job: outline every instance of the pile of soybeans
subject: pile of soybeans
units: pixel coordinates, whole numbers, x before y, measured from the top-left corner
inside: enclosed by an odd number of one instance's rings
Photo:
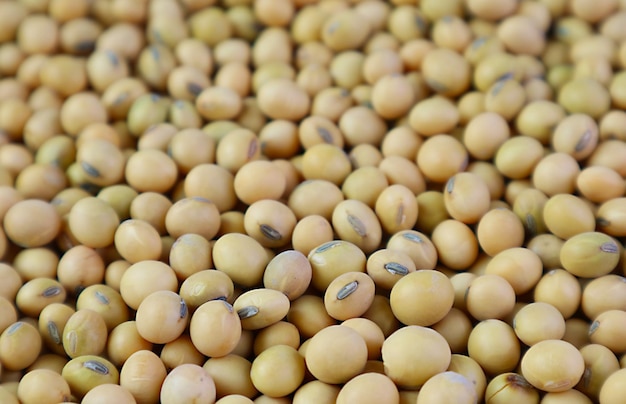
[[[626,19],[626,0],[0,0],[0,403],[231,404],[259,403],[452,404],[480,403],[619,404],[626,402]]]

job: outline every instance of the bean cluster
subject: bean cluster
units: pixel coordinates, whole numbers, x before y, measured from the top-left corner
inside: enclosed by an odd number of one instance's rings
[[[463,404],[467,403],[622,404],[626,391],[626,0],[0,0],[0,365],[0,402],[4,404],[114,403],[290,403]]]

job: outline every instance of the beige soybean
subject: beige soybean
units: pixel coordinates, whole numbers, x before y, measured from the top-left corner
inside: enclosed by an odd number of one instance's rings
[[[291,158],[298,152],[300,145],[298,138],[298,127],[292,122],[284,120],[275,120],[264,125],[259,132],[259,139],[261,142],[261,147],[263,154],[272,159],[281,158]],[[305,119],[311,119],[310,117]]]
[[[572,389],[564,392],[552,393],[547,393],[542,399],[542,403],[547,404],[572,403],[588,404],[593,402],[585,394],[580,392],[579,390]]]
[[[59,373],[53,371],[48,369],[36,369],[28,372],[23,376],[19,383],[17,391],[17,395],[20,401],[24,403],[56,403],[70,400],[71,392],[68,384]]]
[[[122,275],[131,264],[124,260],[116,259],[109,263],[105,268],[104,283],[119,292],[119,287]]]
[[[216,235],[219,229],[220,221],[219,211],[215,204],[209,200],[201,197],[184,198],[176,202],[169,208],[165,217],[165,226],[169,234],[173,237],[179,237],[184,234],[191,233],[198,234],[210,240]]]
[[[341,239],[353,243],[363,250],[366,254],[375,250],[381,242],[382,234],[382,228],[374,211],[361,201],[348,199],[339,203],[335,208],[332,215],[332,222],[334,230]]]
[[[186,176],[184,182],[184,192],[187,197],[192,197],[196,196],[205,198],[213,202],[221,213],[230,210],[235,206],[237,199],[234,189],[234,177],[228,169],[216,164],[202,164],[193,168]],[[211,181],[207,181],[206,178],[211,178]]]
[[[611,350],[600,344],[590,344],[581,348],[580,351],[585,362],[585,371],[580,381],[576,387],[577,390],[595,399],[598,399],[603,384],[610,375],[619,370],[620,366],[615,355]]]
[[[485,268],[485,274],[493,274],[501,276],[509,282],[515,291],[516,295],[520,295],[532,290],[540,279],[543,273],[543,266],[541,260],[537,254],[527,248],[519,247],[514,247],[502,251],[493,256]]]
[[[560,90],[558,96],[558,101],[569,113],[585,113],[594,118],[599,118],[609,110],[611,99],[608,90],[597,81],[591,78],[579,78],[571,81],[564,85]],[[581,104],[579,96],[586,101]]]
[[[599,232],[584,232],[576,235],[567,240],[563,246],[560,253],[560,258],[564,268],[571,273],[580,277],[587,277],[594,278],[602,275],[606,275],[614,269],[618,262],[621,249],[619,245],[614,239],[607,235]]]
[[[609,200],[600,205],[596,213],[596,222],[599,230],[611,236],[618,237],[623,236],[625,234],[625,229],[623,217],[623,204],[626,198],[621,197]]]
[[[626,312],[622,310],[607,310],[598,315],[591,324],[589,330],[589,336],[592,343],[603,345],[615,353],[620,353],[626,350],[625,344],[623,342],[624,331],[623,320],[626,316]]]
[[[131,155],[126,164],[125,171],[125,177],[128,184],[140,192],[152,191],[153,192],[165,192],[172,188],[177,178],[178,174],[176,163],[168,156],[164,152],[153,149],[147,149],[138,151]]]
[[[607,378],[600,391],[599,397],[601,401],[609,404],[618,403],[622,396],[624,390],[623,383],[623,379],[625,374],[626,376],[626,371],[620,369]]]
[[[563,240],[553,234],[548,233],[544,234],[540,234],[529,240],[526,246],[537,254],[543,263],[545,269],[549,269],[562,268],[560,256],[560,252],[564,242]]]
[[[499,171],[508,178],[515,179],[520,179],[528,177],[542,158],[544,154],[543,147],[539,141],[529,136],[517,136],[507,140],[501,145],[496,153],[494,162]]]
[[[410,159],[399,156],[387,156],[378,163],[378,168],[383,171],[387,179],[390,184],[397,184],[404,185],[417,195],[426,190],[426,179],[424,174],[422,168],[418,167],[419,162],[416,163]]]
[[[329,315],[338,320],[344,320],[358,317],[367,311],[373,300],[375,289],[375,285],[371,278],[366,274],[362,272],[349,272],[341,275],[334,279],[329,285],[324,294],[324,304]]]
[[[412,191],[404,185],[398,184],[393,184],[382,191],[376,199],[375,208],[375,212],[385,232],[389,234],[393,234],[403,230],[408,230],[414,227],[419,215],[419,208],[417,200]]]
[[[626,116],[624,115],[623,111],[613,109],[607,113],[598,121],[599,127],[599,134],[601,140],[612,138],[623,139],[623,132],[621,128],[621,123]]]
[[[0,332],[4,331],[5,329],[18,320],[18,314],[16,309],[12,302],[2,296],[0,299],[0,312],[2,315],[2,319],[0,323]]]
[[[489,159],[494,156],[499,148],[510,136],[510,130],[504,118],[495,112],[484,112],[475,116],[468,122],[463,134],[463,143],[472,157],[484,160]]]
[[[122,276],[120,284],[120,294],[129,307],[136,310],[144,299],[153,292],[161,290],[166,290],[173,291],[177,290],[178,283],[175,273],[171,267],[163,262],[152,260],[145,260],[133,264],[126,270]]]
[[[207,356],[223,356],[232,352],[238,344],[242,331],[242,325],[236,310],[227,302],[220,300],[211,300],[198,307],[191,317],[189,330],[192,341],[197,350]],[[207,334],[215,335],[215,338],[206,339]]]
[[[24,168],[17,176],[15,180],[15,188],[23,194],[27,198],[40,199],[48,201],[55,195],[67,186],[67,180],[61,169],[55,166],[37,163]]]
[[[297,350],[300,346],[300,334],[296,326],[286,321],[279,321],[259,331],[254,340],[253,348],[255,355],[257,355],[272,346],[279,345],[285,345],[290,346]]]
[[[107,327],[103,318],[99,313],[89,309],[81,309],[72,314],[65,325],[62,338],[64,350],[70,358],[76,358],[85,355],[98,355],[103,352],[106,346],[107,336]]]
[[[541,302],[550,304],[556,308],[561,314],[566,319],[574,315],[580,305],[582,293],[580,284],[574,276],[568,272],[562,269],[552,269],[543,275],[534,287],[534,302]]]
[[[595,148],[597,144],[599,136],[599,130],[595,120],[586,114],[579,113],[570,115],[561,121],[554,130],[551,140],[551,144],[556,152],[562,152],[570,154],[578,161],[583,160],[591,154]]]
[[[132,264],[144,260],[154,260],[160,257],[162,248],[159,234],[156,229],[147,222],[134,219],[128,219],[121,223],[115,232],[114,241],[117,250],[122,257]]]
[[[35,278],[24,283],[18,290],[14,301],[15,305],[20,312],[25,315],[33,318],[37,318],[46,306],[53,303],[62,303],[67,298],[67,291],[63,284],[56,279],[44,278]]]
[[[77,245],[68,249],[59,261],[57,268],[57,277],[59,281],[68,292],[78,295],[85,287],[103,282],[104,277],[105,267],[104,260],[95,249],[82,245]]]
[[[402,277],[393,285],[390,295],[390,302],[393,313],[402,323],[411,325],[428,326],[433,324],[444,318],[452,307],[454,300],[454,289],[448,278],[440,272],[433,270],[417,270]]]
[[[322,90],[313,97],[311,108],[311,115],[316,116],[322,116],[327,118],[334,122],[338,121],[342,113],[350,107],[353,103],[351,95],[346,86],[340,87],[332,87]],[[338,55],[331,63],[330,67],[332,70],[332,64],[341,57]]]
[[[234,190],[240,200],[249,205],[262,199],[278,199],[283,193],[285,189],[286,183],[283,176],[281,176],[278,167],[267,161],[253,161],[247,163],[238,170],[235,176],[234,183]]]
[[[0,263],[0,275],[4,281],[0,287],[0,295],[8,300],[13,301],[20,287],[24,284],[19,272],[18,273],[12,265],[2,262],[4,263]]]
[[[289,300],[282,292],[272,289],[261,288],[245,292],[238,297],[233,304],[233,308],[238,314],[241,321],[242,328],[250,330],[262,329],[275,323],[286,316],[290,308]]]
[[[583,294],[581,303],[581,307],[585,315],[590,319],[594,319],[603,312],[616,309],[621,310],[625,307],[625,303],[622,297],[622,291],[625,285],[624,277],[616,274],[609,274],[593,280],[586,285],[583,290]]]
[[[417,155],[417,151],[423,142],[422,137],[415,131],[408,126],[400,126],[390,129],[387,133],[381,144],[381,151],[384,157],[396,155],[412,160]]]
[[[263,272],[270,259],[261,244],[253,238],[245,234],[231,233],[224,235],[217,239],[213,247],[213,261],[216,269],[225,273],[237,284],[250,287],[260,284],[263,277]],[[240,254],[239,251],[246,251],[246,254]]]
[[[249,206],[245,213],[244,220],[244,226],[247,233],[264,247],[277,247],[286,245],[290,241],[293,230],[297,221],[295,214],[290,210],[288,206],[280,202],[268,199],[256,201]]]
[[[438,252],[440,261],[447,267],[454,270],[459,270],[467,268],[475,261],[478,255],[478,242],[477,238],[468,225],[460,221],[452,219],[448,219],[438,224],[435,228],[432,233],[431,239]]]
[[[202,304],[210,300],[224,300],[231,301],[234,291],[234,286],[232,280],[223,272],[210,269],[206,269],[195,273],[186,278],[182,283],[180,287],[179,293],[186,303],[191,313]]]
[[[21,370],[25,369],[35,362],[41,351],[42,347],[42,339],[37,328],[33,325],[24,321],[16,321],[4,330],[0,336],[0,352],[2,358],[0,362],[4,371]]]
[[[177,294],[173,292],[165,290],[156,291],[147,296],[142,301],[137,309],[136,316],[136,322],[137,330],[141,336],[148,341],[157,344],[165,344],[173,341],[181,335],[187,325],[189,315],[187,306],[184,300]]]
[[[434,376],[425,383],[420,390],[417,403],[426,403],[434,401],[443,402],[472,403],[477,401],[477,395],[473,385],[469,380],[457,372],[447,371]]]
[[[467,348],[467,343],[472,327],[472,323],[469,316],[459,309],[452,307],[445,317],[431,327],[444,337],[448,343],[453,353],[465,352]]]
[[[335,385],[322,382],[318,380],[313,380],[302,385],[296,391],[293,397],[293,402],[297,404],[303,404],[311,402],[317,402],[327,404],[334,403],[340,391],[340,387]]]
[[[382,357],[385,368],[385,373],[397,386],[407,389],[413,389],[421,387],[431,377],[446,370],[451,360],[450,348],[444,338],[432,329],[414,325],[409,325],[396,331],[385,339],[382,348]]]
[[[52,303],[44,307],[39,316],[38,321],[38,328],[45,346],[52,351],[60,355],[66,355],[62,342],[63,330],[69,318],[74,314],[75,310],[69,306],[62,303]]]
[[[347,145],[354,146],[361,144],[370,144],[378,146],[382,140],[387,130],[387,126],[381,117],[376,114],[373,110],[365,106],[355,106],[345,111],[339,120],[339,127]]]
[[[515,315],[513,321],[513,326],[516,334],[524,344],[531,346],[541,341],[553,339],[561,339],[565,333],[565,322],[562,315],[555,307],[548,303],[538,302],[526,304]]]
[[[603,166],[611,168],[623,176],[626,171],[622,160],[617,156],[620,156],[624,149],[623,142],[616,139],[611,139],[600,142],[587,161],[587,166]]]
[[[196,401],[200,403],[208,403],[215,402],[216,394],[215,382],[205,369],[198,365],[192,364],[183,364],[172,370],[165,378],[161,387],[160,398],[161,402],[168,402],[172,400],[184,402]]]
[[[481,178],[474,174],[465,172],[467,173],[459,173],[451,177],[447,182],[443,192],[444,198],[444,203],[448,212],[453,219],[459,220],[465,223],[472,223],[477,222],[480,218],[489,208],[490,196],[488,188]]]
[[[327,219],[319,215],[310,215],[299,219],[293,230],[291,242],[294,250],[298,251],[307,256],[313,249],[322,244],[333,240],[334,236],[332,227]]]
[[[517,366],[520,356],[520,343],[512,327],[503,321],[495,319],[488,319],[480,322],[476,325],[470,334],[468,341],[468,351],[469,357],[475,360],[484,370],[487,375],[497,375],[506,372],[510,372]]]
[[[459,111],[459,124],[465,125],[469,123],[472,119],[485,112],[484,102],[486,97],[484,93],[476,91],[472,91],[474,92],[469,92],[459,98],[457,107]]]
[[[366,204],[370,207],[374,207],[377,198],[389,185],[386,176],[381,170],[374,166],[367,166],[358,168],[348,175],[344,181],[341,188],[346,198],[358,200]]]
[[[264,394],[274,397],[280,397],[288,395],[297,389],[301,384],[304,379],[305,373],[305,359],[292,347],[285,345],[277,345],[267,349],[259,354],[253,361],[250,371],[250,376],[255,388]],[[280,383],[275,382],[280,379]]]
[[[437,262],[437,251],[434,244],[428,236],[415,230],[406,230],[394,234],[387,242],[387,249],[403,251],[409,255],[413,261],[417,269],[434,269]]]
[[[259,394],[250,377],[250,372],[252,363],[243,357],[233,354],[229,354],[225,356],[209,358],[202,366],[213,379],[215,383],[217,397],[223,397],[235,394],[246,397],[254,397]]]
[[[368,257],[366,265],[366,270],[369,275],[377,286],[386,289],[390,289],[404,276],[416,270],[415,264],[409,255],[402,251],[387,249],[382,249],[373,253]]]
[[[107,203],[95,197],[82,198],[74,204],[69,213],[69,225],[72,233],[81,243],[94,248],[109,246],[114,240],[114,235],[118,225],[119,221],[117,214],[113,208]],[[93,228],[98,228],[99,232],[95,235],[92,231]]]
[[[477,240],[482,250],[489,255],[493,256],[508,248],[521,247],[524,241],[525,232],[523,224],[516,214],[507,208],[492,209],[483,216],[478,223],[476,234]]]
[[[284,119],[292,121],[296,121],[302,119],[309,112],[311,103],[309,95],[292,81],[285,79],[274,79],[262,86],[258,93],[258,100],[261,111],[271,118],[276,119]]]
[[[80,131],[93,122],[107,122],[107,112],[100,98],[94,93],[85,91],[72,94],[63,104],[60,111],[60,122],[63,129],[71,136],[77,136]]]
[[[543,212],[545,225],[552,233],[564,239],[567,239],[577,234],[595,230],[595,218],[593,213],[587,204],[581,199],[573,195],[563,194],[553,196],[545,203]]]
[[[299,220],[310,215],[319,215],[330,221],[334,210],[337,204],[346,198],[339,187],[330,181],[322,179],[313,179],[302,182],[295,187],[288,199],[288,205]]]
[[[137,402],[130,392],[122,386],[114,384],[104,384],[95,387],[86,394],[82,402],[88,404],[98,404],[106,401],[107,400],[115,400],[115,402],[133,404]]]
[[[489,383],[485,392],[485,398],[491,402],[496,403],[502,403],[509,402],[512,400],[517,400],[531,402],[539,402],[539,391],[532,386],[521,374],[510,372],[506,372],[494,377]]]
[[[59,216],[53,206],[47,202],[35,199],[26,199],[17,202],[6,211],[3,222],[7,237],[17,244],[26,247],[37,247],[45,245],[54,239],[60,230],[61,222]]]
[[[431,136],[443,133],[448,133],[455,128],[460,119],[459,112],[455,104],[447,98],[440,96],[434,96],[417,102],[410,111],[408,119],[410,127],[422,136]]]
[[[621,176],[614,170],[608,167],[600,166],[590,166],[582,169],[576,180],[576,188],[584,197],[592,202],[597,203],[607,202],[612,199],[621,197],[625,194],[626,188],[626,184]]]
[[[77,310],[88,309],[99,313],[104,320],[109,332],[118,325],[129,320],[129,314],[128,309],[119,293],[110,287],[105,285],[98,284],[89,286],[82,291],[76,302],[76,306]]]
[[[130,216],[132,219],[144,221],[148,223],[157,230],[159,234],[163,235],[165,232],[165,215],[173,203],[166,197],[155,192],[142,192],[133,199],[130,206]]]
[[[523,107],[526,101],[526,93],[524,88],[518,81],[511,79],[508,75],[495,81],[489,88],[485,99],[485,109],[489,112],[496,112],[509,121],[515,117]]]
[[[152,350],[153,344],[140,336],[137,329],[136,322],[133,320],[121,323],[110,332],[107,341],[107,356],[110,361],[117,366],[121,366],[136,352],[144,350]]]
[[[129,186],[124,184],[118,184],[116,185],[107,186],[98,191],[97,197],[105,201],[114,208],[120,220],[127,220],[130,216],[130,206],[133,200],[139,193]]]
[[[398,389],[391,380],[387,376],[376,373],[364,373],[352,379],[342,387],[337,398],[337,403],[348,403],[357,401],[364,403],[393,403],[398,402],[399,398]]]
[[[532,188],[521,191],[517,196],[513,204],[513,210],[522,222],[526,231],[526,234],[530,236],[534,236],[538,234],[546,233],[548,230],[546,226],[543,213],[545,205],[549,198],[542,192],[533,188]]]
[[[409,111],[415,99],[415,95],[410,91],[409,80],[401,74],[390,74],[380,78],[373,84],[372,93],[372,105],[377,114],[385,119],[396,119],[401,117]]]
[[[576,186],[576,178],[580,172],[580,168],[574,158],[568,154],[560,152],[556,152],[545,156],[538,162],[533,171],[532,178],[533,186],[546,194],[546,195],[551,196],[561,193],[573,193]]]
[[[465,294],[465,301],[469,314],[477,320],[498,319],[504,319],[507,315],[513,311],[516,299],[515,296],[515,291],[509,282],[504,278],[498,275],[492,274],[485,274],[477,277],[471,281]],[[493,301],[498,301],[499,305],[493,305]]]
[[[277,290],[283,293],[292,301],[303,295],[308,288],[312,278],[312,269],[311,264],[307,258],[302,252],[295,250],[288,250],[280,253],[270,260],[267,265],[263,274],[263,284],[265,288]]]
[[[325,328],[313,336],[306,350],[305,359],[308,370],[319,380],[327,383],[336,384],[348,381],[362,370],[367,360],[367,346],[362,337],[356,331],[346,326],[334,325]]]
[[[579,350],[571,344],[565,341],[559,340],[544,340],[533,345],[523,356],[521,362],[521,371],[526,380],[535,387],[546,392],[557,392],[569,390],[576,385],[584,373],[585,367],[584,360]],[[558,357],[558,362],[553,359]]]
[[[200,164],[213,163],[215,160],[216,145],[214,140],[209,137],[203,132],[197,129],[189,128],[180,131],[172,137],[168,146],[168,152],[177,164],[179,170],[184,173],[188,173],[192,168]]]
[[[429,87],[441,95],[454,97],[459,95],[464,92],[469,88],[470,80],[470,66],[463,56],[452,50],[443,48],[439,48],[427,53],[422,62],[422,71]]]
[[[289,311],[287,315],[287,321],[296,326],[300,334],[304,338],[309,338],[315,335],[321,330],[332,325],[336,324],[336,320],[330,316],[327,312],[322,298],[315,295],[306,294],[291,302]]]
[[[452,371],[460,374],[473,383],[476,394],[479,400],[483,399],[486,386],[486,378],[483,370],[482,370],[477,362],[468,356],[457,354],[453,354],[447,371]]]
[[[184,280],[196,273],[213,267],[212,259],[211,255],[212,247],[209,241],[201,235],[193,233],[188,233],[182,235],[176,239],[169,252],[169,263],[179,279]]]
[[[464,170],[468,162],[468,153],[463,144],[450,135],[443,134],[439,134],[426,139],[418,151],[417,158],[417,163],[426,178],[436,182],[445,182],[452,176],[457,173]]]
[[[417,195],[416,199],[418,206],[418,217],[416,222],[415,229],[430,234],[437,225],[443,221],[450,218],[443,199],[443,193],[439,191],[426,191]]]
[[[258,159],[260,152],[260,148],[258,138],[252,131],[243,128],[230,131],[218,142],[216,153],[216,163],[234,174],[238,170],[247,162]]]
[[[336,185],[340,185],[345,179],[351,171],[351,164],[346,153],[340,148],[330,144],[323,143],[312,146],[305,151],[302,158],[302,173],[305,179],[321,179],[329,181]]]
[[[349,158],[354,169],[357,169],[365,167],[375,167],[379,165],[383,160],[383,156],[380,150],[375,146],[368,143],[362,143],[353,147],[348,154]]]

